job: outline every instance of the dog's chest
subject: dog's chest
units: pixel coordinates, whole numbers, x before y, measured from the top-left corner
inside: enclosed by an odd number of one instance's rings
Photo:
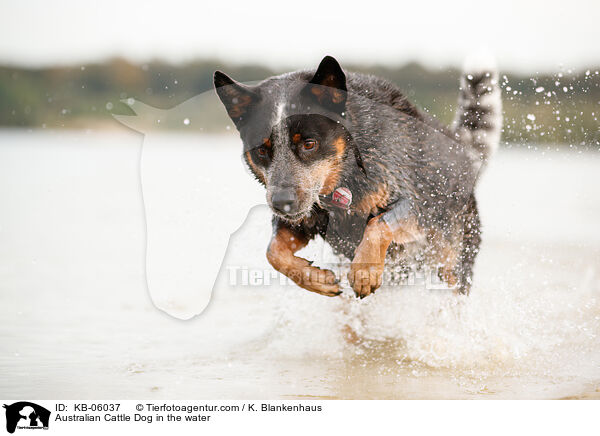
[[[354,257],[355,251],[362,240],[368,221],[368,217],[361,216],[344,210],[320,210],[318,218],[318,232],[323,238],[332,248],[335,253],[342,255],[351,261]],[[408,246],[400,245],[392,243],[388,249],[386,257],[386,263],[396,264],[408,258],[413,258],[415,263],[419,263],[419,259],[423,248],[421,243],[408,244]]]
[[[322,210],[321,213],[326,215],[326,219],[321,221],[327,223],[319,228],[319,233],[323,238],[333,249],[336,254],[341,254],[351,260],[353,258],[355,250],[361,241],[368,221],[365,217],[359,216],[340,209],[341,210]]]

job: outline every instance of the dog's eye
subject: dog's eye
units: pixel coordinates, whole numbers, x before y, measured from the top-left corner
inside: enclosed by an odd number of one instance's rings
[[[267,151],[266,147],[261,145],[261,146],[258,147],[257,151],[260,156],[265,156],[267,155]]]
[[[304,150],[312,150],[318,146],[317,141],[312,139],[307,139],[306,141],[305,139],[303,146]]]

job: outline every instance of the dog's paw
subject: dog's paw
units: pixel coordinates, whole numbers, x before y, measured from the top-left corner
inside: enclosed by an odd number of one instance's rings
[[[341,292],[335,275],[331,270],[327,270],[316,267],[311,266],[303,268],[301,271],[291,271],[288,275],[294,282],[304,289],[326,296],[333,297],[339,295]]]
[[[381,286],[383,274],[384,266],[383,264],[373,264],[357,263],[353,262],[349,273],[348,274],[348,279],[350,284],[358,297],[363,298],[369,295]]]

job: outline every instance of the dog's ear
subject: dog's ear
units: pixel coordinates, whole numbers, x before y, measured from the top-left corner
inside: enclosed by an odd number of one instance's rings
[[[305,89],[306,94],[318,100],[319,104],[335,112],[340,113],[344,111],[347,96],[346,79],[345,74],[336,59],[330,56],[326,56],[322,60],[314,75]]]
[[[238,125],[250,109],[252,105],[256,103],[258,99],[258,95],[247,86],[235,81],[220,71],[215,71],[214,76],[214,84],[217,94],[224,105],[231,119]]]

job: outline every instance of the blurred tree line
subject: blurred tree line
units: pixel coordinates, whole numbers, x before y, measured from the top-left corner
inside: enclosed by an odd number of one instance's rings
[[[157,61],[137,65],[118,58],[99,63],[77,66],[34,69],[8,66],[0,67],[0,126],[38,128],[108,128],[118,125],[110,113],[131,114],[127,101],[139,100],[149,105],[163,109],[169,109],[201,93],[212,90],[212,77],[214,70],[221,69],[239,81],[255,81],[282,72],[255,65],[234,65],[212,60],[201,60],[181,65],[173,65]],[[578,71],[565,70],[554,73],[529,76],[502,72],[499,80],[503,90],[504,116],[503,141],[507,143],[556,144],[572,146],[600,146],[600,74],[597,67]],[[415,62],[396,68],[373,65],[346,65],[347,69],[382,76],[397,84],[414,103],[447,124],[452,120],[456,106],[459,69],[428,70]],[[221,107],[212,126],[215,132],[225,128],[228,121]]]

